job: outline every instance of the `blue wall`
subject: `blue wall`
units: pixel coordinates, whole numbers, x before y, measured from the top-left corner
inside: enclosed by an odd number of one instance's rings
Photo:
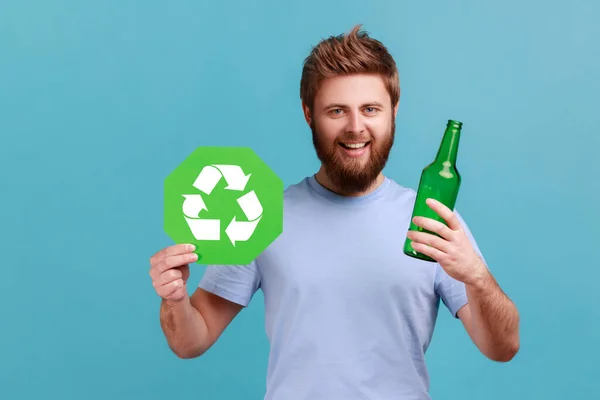
[[[600,333],[598,241],[600,237],[598,99],[600,88],[600,3],[594,0],[409,2],[405,1],[329,2],[309,0],[298,2],[117,1],[0,1],[0,227],[2,255],[0,262],[0,398],[120,399],[195,396],[210,399],[260,399],[263,393],[268,346],[264,333],[261,295],[236,319],[214,348],[202,359],[180,361],[167,348],[158,323],[158,300],[148,275],[150,254],[171,243],[162,228],[162,180],[198,145],[249,145],[290,185],[316,170],[317,162],[299,104],[298,91],[302,59],[320,38],[346,31],[358,23],[389,47],[401,71],[402,96],[397,123],[399,137],[386,173],[406,186],[416,187],[421,168],[431,160],[448,117],[465,122],[459,160],[464,182],[457,207],[467,220],[502,287],[517,304],[522,315],[522,349],[509,364],[495,364],[478,353],[460,324],[442,311],[428,358],[434,399],[589,399],[598,391],[597,366]],[[202,266],[193,267],[190,292],[202,275]]]

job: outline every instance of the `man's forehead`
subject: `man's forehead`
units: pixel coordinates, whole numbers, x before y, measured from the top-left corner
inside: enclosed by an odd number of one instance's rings
[[[343,76],[331,78],[323,81],[315,99],[318,104],[326,107],[330,104],[338,105],[348,107],[362,106],[366,104],[374,104],[378,103],[382,106],[389,101],[389,95],[381,78],[373,75],[359,75],[357,76]]]

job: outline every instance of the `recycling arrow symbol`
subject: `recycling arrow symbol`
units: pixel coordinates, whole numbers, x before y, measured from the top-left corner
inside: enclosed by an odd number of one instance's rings
[[[223,177],[227,184],[224,190],[244,191],[251,174],[245,175],[241,167],[236,165],[226,165],[215,164],[205,166],[194,181],[193,186],[208,196],[209,196]],[[200,212],[208,209],[201,194],[183,194],[184,200],[182,207],[184,217],[193,235],[196,240],[220,240],[221,223],[220,219],[205,219],[199,218]],[[247,241],[253,234],[262,216],[263,208],[254,190],[253,190],[237,198],[237,202],[248,221],[237,221],[235,215],[226,228],[225,232],[234,247],[238,241]]]

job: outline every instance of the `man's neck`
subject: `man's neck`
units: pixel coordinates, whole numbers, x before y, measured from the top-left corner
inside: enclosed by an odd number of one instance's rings
[[[382,172],[381,172],[373,182],[365,191],[357,192],[347,192],[343,190],[332,182],[328,176],[324,168],[321,166],[320,170],[314,175],[317,182],[329,190],[340,195],[352,197],[357,197],[365,195],[370,193],[377,189],[384,181],[385,177]]]

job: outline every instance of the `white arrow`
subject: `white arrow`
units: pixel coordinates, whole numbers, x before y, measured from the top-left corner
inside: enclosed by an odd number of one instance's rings
[[[208,210],[200,194],[184,194],[182,195],[185,199],[182,206],[184,215],[189,216],[187,217],[197,218],[199,214],[202,210]]]
[[[237,199],[237,201],[240,207],[249,221],[252,221],[258,218],[262,215],[263,211],[262,205],[258,199],[254,190],[253,190]]]
[[[235,215],[232,220],[229,224],[225,230],[225,232],[229,238],[234,247],[236,241],[247,241],[252,235],[260,219],[260,218],[253,221],[236,221]]]
[[[233,246],[235,246],[236,241],[247,241],[253,234],[259,221],[260,221],[263,210],[262,206],[254,191],[251,191],[237,199],[237,201],[246,217],[250,221],[237,221],[235,216],[227,227],[225,231]]]
[[[216,219],[201,219],[185,217],[191,232],[196,240],[220,240],[220,220]]]
[[[205,166],[201,171],[196,179],[193,184],[194,187],[205,193],[209,195],[216,186],[221,178],[221,173],[218,169],[213,166]]]
[[[220,220],[210,219],[199,219],[199,213],[203,210],[208,210],[200,194],[185,194],[181,196],[185,197],[182,207],[185,219],[192,233],[196,240],[220,240]]]
[[[251,175],[252,174],[245,175],[243,171],[240,166],[234,165],[213,165],[220,170],[228,185],[225,189],[232,190],[242,191],[245,187]]]

